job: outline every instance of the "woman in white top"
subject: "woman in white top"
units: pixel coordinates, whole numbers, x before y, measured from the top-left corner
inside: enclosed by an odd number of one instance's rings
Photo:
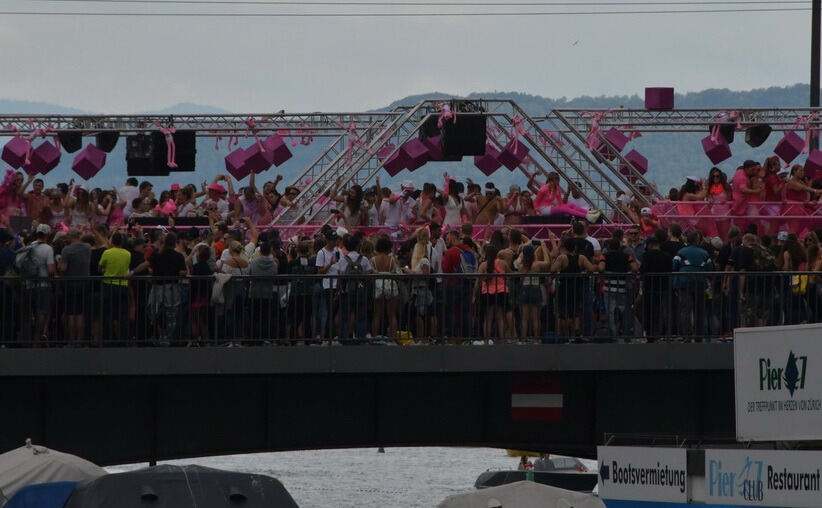
[[[430,279],[426,277],[418,277],[411,282],[412,296],[416,310],[416,337],[432,337],[436,334],[437,320],[436,312],[433,306],[434,298],[430,288]],[[422,227],[415,232],[416,243],[412,252],[411,269],[404,268],[404,272],[419,275],[427,275],[431,273],[431,259],[433,251],[433,247],[430,241],[430,233],[426,227]],[[425,317],[430,317],[429,323],[430,327],[426,330],[425,323]]]
[[[365,221],[364,193],[361,185],[354,185],[344,194],[337,194],[337,189],[334,189],[330,194],[331,199],[343,204],[339,209],[345,219],[345,223],[349,226],[361,226]],[[336,185],[340,185],[340,180],[338,180]]]
[[[399,295],[399,286],[397,280],[387,278],[385,279],[376,279],[375,284],[373,325],[372,330],[375,335],[382,335],[383,315],[386,315],[388,323],[388,338],[394,338],[397,328],[397,303]],[[375,247],[376,254],[370,261],[376,273],[397,276],[397,263],[395,258],[391,255],[392,247],[391,239],[384,235],[378,238]]]
[[[245,281],[241,279],[232,279],[231,283],[232,301],[225,300],[225,314],[223,334],[228,341],[244,339],[244,330],[248,327],[245,306]],[[244,254],[242,244],[237,241],[232,241],[229,246],[230,258],[217,263],[221,272],[237,277],[249,275],[249,264]]]
[[[462,215],[467,215],[463,201],[459,195],[459,184],[454,180],[449,179],[447,185],[447,193],[444,205],[445,214],[443,222],[443,227],[450,226],[456,226],[462,224]]]
[[[95,214],[94,206],[91,202],[89,192],[81,186],[78,186],[75,191],[76,198],[67,197],[67,207],[69,210],[71,223],[72,227],[79,228],[90,226],[90,220]]]

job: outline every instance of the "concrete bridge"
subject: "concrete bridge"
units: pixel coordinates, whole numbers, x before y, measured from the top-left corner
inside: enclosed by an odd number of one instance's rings
[[[643,344],[389,347],[379,346],[210,348],[0,349],[0,451],[19,446],[28,437],[40,444],[80,455],[103,465],[226,454],[305,449],[392,446],[476,446],[540,450],[595,458],[596,446],[614,434],[619,443],[671,442],[673,437],[708,443],[734,442],[733,344],[702,343],[698,344]]]

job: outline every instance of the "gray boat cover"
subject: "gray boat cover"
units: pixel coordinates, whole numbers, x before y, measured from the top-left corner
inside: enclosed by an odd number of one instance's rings
[[[0,455],[0,507],[19,490],[29,485],[65,481],[77,482],[90,480],[106,474],[105,470],[86,460],[76,456],[32,444],[30,440],[26,440],[25,446],[7,452]]]
[[[297,508],[297,504],[281,483],[274,478],[263,475],[225,471],[194,465],[162,465],[129,472],[110,474],[91,481],[79,484],[67,502],[64,508],[213,508]]]
[[[540,484],[530,481],[520,481],[512,483],[450,496],[439,504],[437,508],[605,508],[604,502],[594,496]]]

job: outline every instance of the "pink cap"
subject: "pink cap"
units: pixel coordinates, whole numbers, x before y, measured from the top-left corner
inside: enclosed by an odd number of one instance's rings
[[[227,190],[221,185],[215,182],[209,185],[208,189],[214,191],[221,193],[227,193]]]
[[[180,185],[177,183],[173,183],[170,188],[171,191],[176,191],[180,190]]]

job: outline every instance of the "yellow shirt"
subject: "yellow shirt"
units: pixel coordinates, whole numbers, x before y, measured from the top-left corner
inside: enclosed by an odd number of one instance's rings
[[[99,265],[103,270],[104,277],[126,277],[128,273],[131,257],[131,253],[124,249],[117,247],[112,247],[104,251],[99,261]],[[128,286],[128,281],[124,279],[114,279],[112,280],[104,280],[105,283],[124,286]]]

